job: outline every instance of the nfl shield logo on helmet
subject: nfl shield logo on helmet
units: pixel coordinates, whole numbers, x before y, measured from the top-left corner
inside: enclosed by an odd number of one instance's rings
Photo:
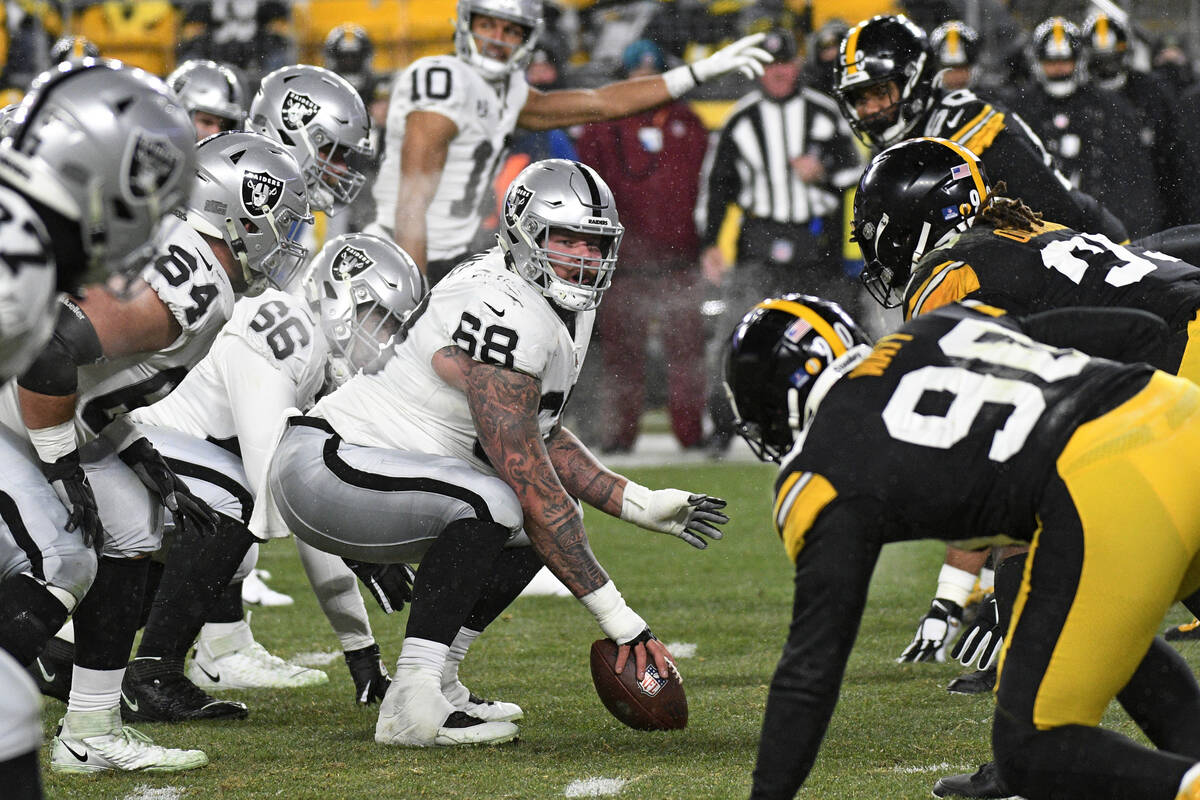
[[[290,130],[298,130],[308,124],[315,116],[320,109],[319,105],[308,95],[289,90],[282,101],[281,115],[284,126]]]
[[[126,148],[122,173],[126,180],[122,189],[126,199],[135,202],[143,202],[148,197],[160,191],[170,182],[182,163],[183,155],[166,137],[144,130],[139,130]]]
[[[667,680],[660,677],[656,669],[653,665],[647,665],[642,679],[639,684],[640,691],[646,695],[652,697],[658,694],[666,684]]]
[[[351,246],[345,246],[336,254],[332,269],[333,276],[341,280],[349,280],[366,270],[375,264],[375,260],[362,250]]]
[[[268,212],[274,210],[281,200],[284,182],[280,179],[266,172],[247,171],[243,178],[241,196],[243,207],[252,216],[263,216]]]

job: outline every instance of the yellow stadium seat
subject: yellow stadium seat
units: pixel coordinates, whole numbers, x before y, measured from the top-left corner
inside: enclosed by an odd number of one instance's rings
[[[89,6],[76,14],[72,21],[71,33],[85,37],[96,44],[102,56],[117,59],[160,75],[166,75],[174,66],[174,51],[178,21],[177,11],[168,0],[110,0]]]
[[[455,0],[310,0],[296,4],[294,12],[294,29],[304,58],[312,63],[322,63],[321,47],[330,29],[344,23],[358,24],[367,31],[375,47],[373,66],[377,71],[391,71],[402,67],[421,56],[450,51],[455,11]]]

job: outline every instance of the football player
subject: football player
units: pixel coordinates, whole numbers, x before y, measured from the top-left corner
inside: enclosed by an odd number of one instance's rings
[[[85,274],[116,273],[121,287],[141,268],[160,221],[186,199],[195,167],[191,125],[164,83],[148,74],[110,62],[87,59],[59,66],[39,77],[11,119],[7,138],[0,146],[0,248],[8,268],[0,295],[7,321],[0,335],[0,371],[6,379],[23,374],[44,349],[54,349],[59,305],[54,299],[55,290],[76,293]],[[40,464],[24,440],[5,428],[0,435],[3,462],[3,534],[0,539],[0,646],[23,665],[30,665],[52,634],[74,610],[88,630],[109,610],[88,599],[97,572],[98,520],[78,457]],[[114,703],[112,713],[87,713],[78,735],[87,738],[91,746],[66,762],[55,745],[53,769],[102,770],[119,761],[122,769],[187,769],[208,763],[202,752],[161,748],[132,729],[123,729]],[[40,796],[5,763],[0,769],[6,795]],[[5,715],[6,758],[27,726]],[[10,678],[2,683],[5,707],[14,707],[24,683]],[[112,478],[112,471],[96,481],[107,488],[118,488],[125,476]]]
[[[1074,190],[1066,177],[1056,170],[1045,147],[1020,116],[977,96],[969,89],[948,90],[933,79],[937,73],[936,58],[923,31],[904,16],[880,15],[854,25],[843,39],[837,65],[834,89],[843,113],[853,129],[877,151],[911,136],[938,136],[957,141],[982,159],[994,177],[1004,180],[1017,196],[1036,197],[1048,216],[1075,229],[1101,232],[1120,243],[1128,238],[1121,222],[1089,196]]]
[[[1200,477],[1200,387],[1142,363],[1124,364],[1058,346],[1084,342],[1098,355],[1134,361],[1160,347],[1167,330],[1160,318],[1136,309],[1051,310],[1017,321],[993,306],[957,304],[920,316],[871,346],[840,308],[812,297],[792,295],[764,301],[748,313],[731,338],[725,373],[743,435],[759,455],[781,461],[774,508],[774,524],[795,567],[795,600],[787,641],[769,691],[751,797],[793,798],[813,765],[838,695],[880,550],[885,543],[929,538],[961,541],[967,546],[1001,542],[1033,543],[1001,660],[991,741],[999,773],[1012,792],[1028,798],[1134,797],[1158,800],[1200,797],[1200,688],[1185,661],[1154,633],[1170,604],[1200,588],[1200,508],[1194,488]],[[1153,749],[1097,725],[1113,697],[1119,699],[1153,744]]]
[[[527,84],[524,72],[543,28],[541,0],[458,0],[454,55],[419,58],[396,78],[389,106],[383,162],[373,190],[377,206],[376,227],[367,231],[389,235],[412,256],[433,285],[468,254],[488,201],[487,191],[501,166],[513,129],[548,130],[626,116],[676,99],[700,84],[735,70],[757,75],[772,56],[755,46],[764,36],[760,33],[740,40],[699,61],[659,75],[630,79],[587,90],[538,91]]]
[[[205,624],[196,599],[220,594],[237,572],[245,573],[253,562],[256,537],[249,534],[254,497],[261,493],[267,464],[284,412],[292,408],[308,410],[319,394],[335,387],[363,368],[376,367],[387,352],[382,344],[398,331],[403,315],[416,306],[425,289],[413,261],[389,240],[365,234],[347,234],[330,241],[312,261],[312,307],[295,295],[274,289],[241,300],[209,352],[171,395],[148,407],[135,410],[120,421],[146,436],[208,505],[234,521],[220,532],[237,531],[229,543],[205,541],[203,559],[169,559],[163,586],[178,582],[178,588],[154,606],[142,642],[172,642],[171,656],[181,661],[200,630],[200,638],[187,674],[193,682],[205,689],[306,686],[327,680],[326,672],[288,665],[255,643],[235,593],[231,621]],[[323,610],[340,638],[355,685],[356,700],[364,705],[382,698],[388,681],[353,572],[341,559],[297,541],[303,563]],[[398,610],[404,599],[384,596],[380,600]],[[263,536],[288,535],[287,529],[274,529]],[[388,585],[385,578],[368,585]]]
[[[357,376],[317,403],[307,416],[292,416],[271,461],[268,480],[273,512],[299,537],[319,549],[369,563],[419,563],[404,644],[374,732],[377,743],[423,747],[495,743],[513,740],[522,711],[517,704],[482,700],[460,683],[457,669],[474,639],[520,592],[544,562],[592,612],[606,635],[619,644],[618,672],[630,664],[641,678],[650,661],[662,672],[671,656],[627,603],[590,551],[577,500],[651,530],[674,534],[700,549],[721,536],[724,500],[671,489],[653,491],[606,470],[561,423],[561,414],[585,358],[597,307],[612,278],[622,231],[610,189],[590,167],[564,160],[544,160],[523,169],[507,190],[497,247],[466,262],[433,289],[407,319],[405,338],[379,374]]]
[[[196,59],[186,61],[177,67],[166,79],[167,83],[178,96],[192,118],[198,141],[221,131],[241,129],[246,117],[245,98],[241,83],[232,69],[213,61]]]
[[[93,752],[85,732],[94,720],[120,719],[118,709],[123,693],[130,717],[153,720],[156,706],[174,704],[199,717],[245,717],[245,705],[214,700],[177,675],[169,659],[144,659],[125,669],[141,613],[151,554],[159,549],[163,527],[139,478],[154,486],[182,530],[175,543],[181,549],[214,524],[213,513],[187,490],[144,437],[88,442],[110,420],[165,391],[203,356],[230,313],[236,294],[269,281],[286,286],[305,253],[290,237],[309,217],[301,176],[293,158],[264,137],[244,132],[223,133],[194,145],[194,131],[183,110],[172,106],[186,124],[176,146],[195,154],[194,182],[184,204],[185,221],[173,226],[158,238],[150,265],[123,294],[98,285],[88,286],[80,297],[63,300],[52,342],[2,400],[0,415],[9,428],[30,441],[48,479],[63,485],[70,517],[104,548],[94,584],[74,614],[74,670],[37,664],[42,677],[71,674],[66,723],[56,742],[53,763],[69,770],[75,757]],[[97,762],[111,769],[131,768],[122,759]],[[99,460],[81,471],[81,441],[88,456]]]

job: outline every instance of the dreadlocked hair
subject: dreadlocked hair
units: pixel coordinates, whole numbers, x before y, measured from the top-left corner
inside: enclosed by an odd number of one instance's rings
[[[979,218],[1000,228],[1030,231],[1036,230],[1042,224],[1042,214],[1033,210],[1020,199],[1001,196],[1007,187],[1004,181],[997,181],[989,198],[987,206],[980,212]]]

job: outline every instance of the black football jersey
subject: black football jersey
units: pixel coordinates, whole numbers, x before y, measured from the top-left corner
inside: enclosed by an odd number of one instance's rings
[[[1032,232],[1000,228],[980,222],[948,246],[929,253],[916,267],[905,292],[904,313],[909,319],[967,297],[997,307],[1019,316],[1057,308],[1086,306],[1135,308],[1153,313],[1166,321],[1171,333],[1184,333],[1200,307],[1200,268],[1165,254],[1132,245],[1118,245],[1102,235],[1083,233],[1046,222]],[[1165,362],[1155,365],[1171,371],[1172,365]]]
[[[996,308],[974,304],[950,306],[920,317],[879,340],[869,355],[846,367],[836,382],[819,381],[809,404],[817,403],[815,414],[784,463],[776,488],[776,525],[792,558],[796,560],[809,530],[830,504],[860,499],[889,516],[887,540],[936,538],[972,547],[1007,541],[1027,541],[1035,526],[1035,508],[1063,447],[1079,425],[1122,403],[1147,383],[1154,369],[1144,364],[1122,364],[1044,345],[1023,334],[1018,323]]]

